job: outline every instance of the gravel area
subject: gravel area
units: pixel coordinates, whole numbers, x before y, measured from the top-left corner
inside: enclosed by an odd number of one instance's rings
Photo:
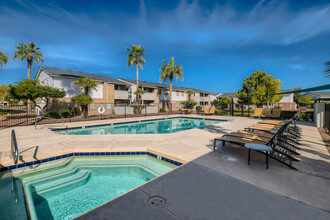
[[[318,129],[323,140],[330,155],[330,134],[326,132],[327,131],[323,128],[318,128]]]

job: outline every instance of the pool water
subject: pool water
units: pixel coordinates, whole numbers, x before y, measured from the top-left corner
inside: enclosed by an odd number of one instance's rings
[[[118,155],[114,156],[91,156],[75,157],[57,160],[56,164],[49,162],[50,165],[37,169],[33,172],[17,175],[13,178],[0,179],[0,188],[11,179],[19,180],[21,188],[25,189],[27,207],[32,219],[71,219],[80,215],[109,201],[148,181],[173,169],[176,165],[169,163],[147,155],[135,155],[131,156],[123,155]],[[14,219],[11,213],[4,213],[0,209],[0,219]],[[11,195],[8,201],[16,198]],[[15,219],[26,219],[23,216]],[[6,200],[2,198],[2,204]],[[22,194],[22,190],[18,193]],[[24,168],[28,171],[29,168]]]
[[[120,123],[120,124],[100,126],[87,128],[82,128],[63,130],[57,131],[62,134],[73,135],[94,135],[117,134],[158,134],[173,133],[182,131],[190,129],[203,127],[223,122],[222,120],[215,120],[195,118],[174,118],[136,122]]]

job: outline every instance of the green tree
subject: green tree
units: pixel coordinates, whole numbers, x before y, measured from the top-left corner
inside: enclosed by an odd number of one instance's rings
[[[192,102],[191,101],[191,95],[194,95],[195,93],[196,92],[192,89],[189,89],[185,90],[185,92],[188,96],[188,103]]]
[[[298,92],[299,93],[294,93],[294,102],[298,103],[298,100],[302,97],[303,97],[302,93]],[[303,89],[300,87],[295,87],[293,90],[293,91],[297,91]]]
[[[312,97],[310,96],[301,96],[297,101],[298,104],[308,105],[309,104],[313,104],[314,102]]]
[[[37,64],[41,62],[43,62],[43,55],[40,48],[36,47],[36,44],[32,42],[27,44],[23,42],[20,42],[18,46],[17,45],[16,50],[14,54],[13,59],[14,61],[17,57],[18,58],[22,61],[26,58],[28,65],[28,79],[31,79],[31,68],[34,60],[35,60]]]
[[[221,99],[217,99],[211,102],[211,105],[214,106],[220,106],[221,110],[224,106],[226,106],[232,102],[231,99],[223,96],[221,97],[219,98]]]
[[[182,66],[178,64],[176,66],[174,62],[174,58],[173,56],[168,64],[165,60],[163,60],[163,64],[160,68],[161,76],[160,74],[160,79],[161,83],[163,81],[165,82],[168,78],[170,81],[170,110],[172,113],[172,84],[174,77],[176,80],[180,78],[183,80],[183,73]]]
[[[21,80],[23,81],[17,82],[17,85],[10,85],[10,89],[9,92],[13,99],[22,100],[22,101],[29,100],[36,106],[40,108],[41,110],[45,111],[47,108],[49,104],[50,99],[55,98],[62,98],[66,95],[66,91],[62,90],[48,86],[44,86],[40,84],[38,80],[34,80],[25,79]],[[37,103],[37,99],[42,99],[45,103],[44,107],[42,107]]]
[[[242,85],[242,89],[237,92],[236,95],[239,99],[239,103],[247,104],[249,102],[256,104],[260,106],[261,105],[277,102],[283,98],[283,95],[271,95],[269,94],[280,93],[280,87],[283,83],[278,79],[276,79],[268,73],[261,71],[257,70],[252,73],[250,77],[245,78]],[[248,97],[248,93],[250,97]]]
[[[146,93],[142,88],[137,89],[134,93],[138,98],[139,104],[141,104],[141,96]]]
[[[9,86],[5,84],[1,84],[0,89],[0,102],[2,102],[7,101],[9,92],[10,91],[10,87]]]
[[[96,90],[97,84],[97,83],[89,78],[80,78],[80,79],[73,83],[73,85],[79,86],[82,92],[82,94],[78,94],[72,97],[72,99],[76,101],[80,106],[83,114],[83,117],[86,118],[88,117],[88,107],[90,103],[91,105],[92,99],[89,95],[89,92],[92,90]]]
[[[145,62],[144,53],[144,48],[141,47],[141,45],[132,45],[131,48],[126,48],[129,52],[127,59],[128,61],[128,67],[130,67],[132,65],[136,65],[136,84],[138,90],[139,88],[139,66],[142,70],[143,68],[142,64],[145,64],[146,60]],[[138,94],[137,97],[137,101],[139,101],[138,98]]]
[[[181,104],[185,107],[183,108],[190,109],[194,109],[192,108],[198,104],[196,101],[192,100],[190,101],[181,101],[180,104]]]
[[[330,77],[330,61],[327,61],[325,64],[326,70],[325,68],[324,72],[327,77]]]
[[[2,70],[3,66],[3,65],[7,64],[8,60],[8,56],[6,56],[1,50],[0,52],[0,67]]]

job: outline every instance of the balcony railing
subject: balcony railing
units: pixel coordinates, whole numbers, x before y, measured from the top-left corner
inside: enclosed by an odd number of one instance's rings
[[[141,96],[142,100],[155,100],[155,93],[147,93],[149,92],[145,93]]]
[[[118,99],[127,100],[129,95],[128,96],[128,91],[122,90],[115,90],[115,99]]]
[[[194,101],[199,102],[209,102],[209,97],[206,97],[202,96],[204,97],[199,96],[195,96],[194,99]]]

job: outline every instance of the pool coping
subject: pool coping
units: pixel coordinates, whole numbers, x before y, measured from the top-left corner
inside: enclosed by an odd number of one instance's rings
[[[208,118],[194,117],[178,116],[174,116],[172,117],[166,117],[154,119],[136,120],[132,121],[122,122],[117,122],[101,124],[90,125],[74,126],[72,127],[68,126],[62,127],[64,126],[59,127],[55,127],[49,128],[50,130],[55,132],[60,131],[76,129],[83,129],[96,127],[109,126],[124,124],[136,123],[139,122],[157,121],[167,119],[183,118],[194,119],[199,119],[215,121],[227,121],[227,120]]]
[[[37,160],[22,163],[13,165],[1,166],[0,168],[0,172],[4,172],[24,167],[44,163],[61,159],[66,158],[68,158],[76,156],[103,156],[136,155],[148,155],[175,165],[180,166],[185,163],[188,162],[181,159],[152,150],[147,149],[147,150],[124,151],[82,151],[57,154],[56,156],[49,157]],[[6,175],[8,176],[3,175],[6,176],[2,178],[6,178],[12,175]]]

